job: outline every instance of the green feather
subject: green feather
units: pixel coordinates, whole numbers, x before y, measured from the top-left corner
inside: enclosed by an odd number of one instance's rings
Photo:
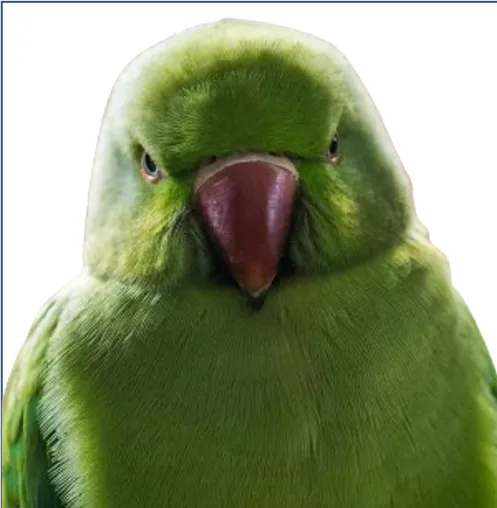
[[[469,309],[451,283],[448,261],[428,240],[427,232],[416,216],[409,181],[366,90],[346,59],[333,46],[305,34],[261,23],[225,20],[189,30],[144,52],[126,68],[114,87],[103,122],[95,161],[86,228],[85,271],[48,307],[20,355],[5,402],[3,499],[6,506],[84,508],[491,508],[497,507],[497,375]],[[222,265],[189,201],[198,166],[206,158],[240,151],[285,152],[299,172],[299,204],[282,264],[282,274],[257,312],[247,307],[244,295],[222,277]],[[140,160],[144,147],[166,176],[152,186],[140,176]],[[327,163],[326,148],[337,131],[343,158],[336,167]]]
[[[45,441],[40,432],[38,413],[40,395],[45,375],[45,356],[48,342],[57,324],[58,304],[51,300],[39,314],[20,353],[4,395],[2,417],[3,422],[2,439],[2,505],[6,508],[62,508],[49,477],[50,461]]]

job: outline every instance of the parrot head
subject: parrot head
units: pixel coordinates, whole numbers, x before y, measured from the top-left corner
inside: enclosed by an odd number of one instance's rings
[[[283,27],[250,21],[222,20],[185,31],[145,51],[127,66],[114,86],[102,123],[94,166],[86,226],[85,259],[90,270],[100,276],[143,282],[169,288],[179,284],[214,286],[258,298],[292,280],[343,271],[388,250],[401,240],[414,216],[409,181],[372,102],[352,67],[337,49],[320,39]]]

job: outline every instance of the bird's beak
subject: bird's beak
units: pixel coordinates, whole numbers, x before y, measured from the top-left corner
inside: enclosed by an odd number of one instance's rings
[[[297,171],[294,166],[287,158],[265,154],[248,153],[228,156],[200,168],[194,185],[194,199],[196,207],[206,227],[207,231],[220,248],[222,254],[239,286],[251,296],[256,297],[263,295],[270,286],[277,274],[278,267],[286,242],[290,226],[298,181]]]

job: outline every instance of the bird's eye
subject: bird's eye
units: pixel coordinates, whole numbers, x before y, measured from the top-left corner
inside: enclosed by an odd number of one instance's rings
[[[332,139],[328,148],[327,158],[331,163],[335,165],[338,164],[341,158],[341,151],[340,146],[339,139],[337,134],[335,134]]]
[[[163,171],[159,168],[148,153],[144,150],[141,160],[141,173],[144,179],[150,183],[157,183],[161,179],[163,175]]]

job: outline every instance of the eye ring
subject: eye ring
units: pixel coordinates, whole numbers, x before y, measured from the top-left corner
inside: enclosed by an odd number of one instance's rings
[[[340,162],[342,156],[340,143],[339,138],[337,133],[335,133],[328,147],[327,159],[331,164],[336,165]]]
[[[157,183],[161,180],[164,175],[162,170],[156,164],[148,152],[144,149],[141,159],[141,174],[144,179],[148,182],[153,184]]]

